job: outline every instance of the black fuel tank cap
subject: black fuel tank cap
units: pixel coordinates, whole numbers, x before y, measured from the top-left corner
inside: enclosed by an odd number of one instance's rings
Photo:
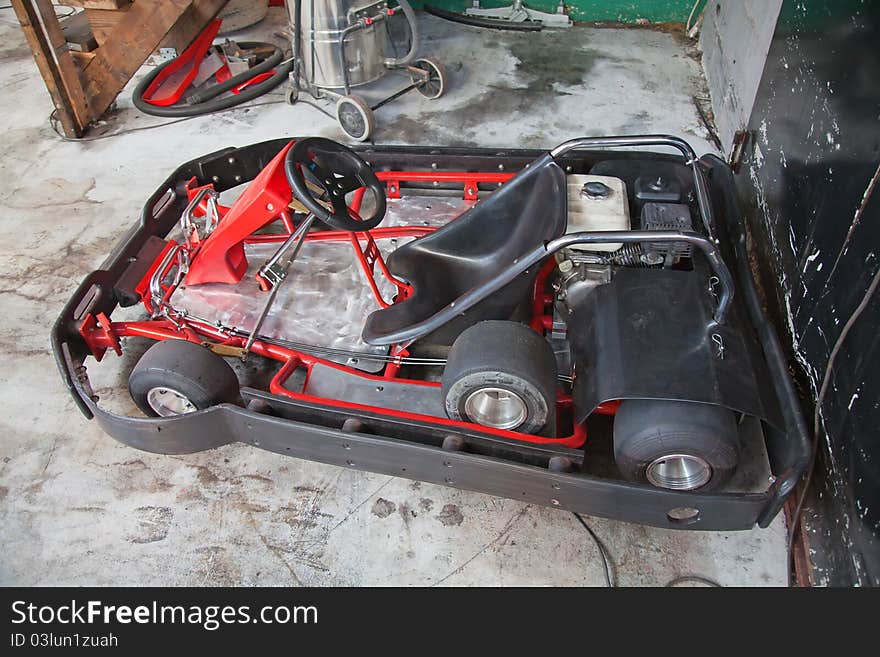
[[[597,181],[591,181],[584,184],[581,191],[582,195],[592,198],[603,198],[609,196],[612,190],[604,183]]]

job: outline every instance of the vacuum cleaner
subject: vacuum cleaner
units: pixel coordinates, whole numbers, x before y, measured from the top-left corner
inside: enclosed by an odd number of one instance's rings
[[[336,100],[335,116],[344,133],[354,141],[368,141],[375,129],[374,111],[413,90],[431,100],[443,95],[447,85],[444,67],[434,58],[417,56],[419,41],[416,14],[407,0],[289,0],[287,4],[293,35],[293,62],[287,99],[292,104],[297,102],[300,92],[304,91],[316,99]],[[377,82],[391,72],[400,74],[409,80],[407,85],[391,94],[371,103],[351,90]],[[408,50],[401,58],[386,57],[386,47],[389,43],[389,20],[401,11],[407,22],[410,36]]]

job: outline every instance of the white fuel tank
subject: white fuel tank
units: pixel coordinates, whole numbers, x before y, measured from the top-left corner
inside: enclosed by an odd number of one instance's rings
[[[631,229],[626,188],[624,181],[618,178],[605,176],[572,174],[567,176],[568,216],[568,224],[567,233],[586,231],[626,231]],[[605,243],[603,244],[588,244],[571,247],[582,250],[610,252],[621,249],[622,243]]]

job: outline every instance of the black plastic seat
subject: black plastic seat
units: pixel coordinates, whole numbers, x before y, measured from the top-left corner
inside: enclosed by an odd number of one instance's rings
[[[414,289],[412,296],[404,301],[374,312],[368,317],[363,330],[363,338],[367,343],[383,345],[411,341],[432,333],[443,333],[440,343],[448,343],[469,325],[488,319],[510,319],[515,310],[528,296],[536,271],[524,274],[462,314],[449,305],[467,291],[495,277],[520,257],[547,241],[557,238],[565,232],[567,223],[566,179],[564,171],[548,155],[539,159],[493,194],[441,229],[407,244],[392,252],[387,263],[390,271],[397,277],[410,283]]]

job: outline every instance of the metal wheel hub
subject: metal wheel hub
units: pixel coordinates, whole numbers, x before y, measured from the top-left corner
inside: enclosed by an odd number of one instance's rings
[[[697,456],[686,454],[668,454],[660,457],[651,462],[646,469],[646,476],[649,482],[656,487],[677,490],[694,490],[708,483],[712,476],[712,469],[708,462]]]
[[[196,406],[183,394],[173,389],[161,386],[152,388],[147,392],[147,401],[150,407],[161,417],[170,417],[194,412],[198,410]]]
[[[521,397],[515,393],[501,388],[491,387],[484,387],[473,392],[466,398],[464,406],[465,414],[474,422],[482,425],[500,429],[512,429],[522,424],[528,417],[527,406]]]
[[[426,72],[426,76],[422,78],[415,75],[412,76],[413,83],[418,85],[418,91],[424,96],[431,99],[439,97],[443,91],[443,81],[439,71],[430,63],[422,60],[416,62],[413,66]]]
[[[339,109],[339,118],[347,134],[354,135],[359,135],[363,133],[365,129],[365,122],[360,112],[352,105],[347,104]]]

